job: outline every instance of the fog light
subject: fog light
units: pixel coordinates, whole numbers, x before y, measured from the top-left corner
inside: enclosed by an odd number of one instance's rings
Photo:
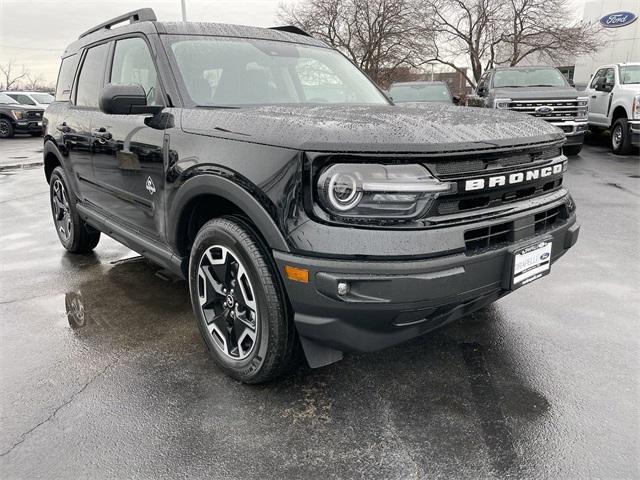
[[[339,282],[337,286],[337,291],[338,295],[342,296],[346,295],[349,291],[349,284],[346,282]]]

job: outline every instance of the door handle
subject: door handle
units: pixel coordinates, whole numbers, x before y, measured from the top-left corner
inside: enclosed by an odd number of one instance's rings
[[[56,129],[61,132],[64,133],[68,133],[72,130],[66,125],[66,121],[61,124],[56,126]]]
[[[592,95],[592,96],[590,97],[594,99],[598,97],[596,95]]]
[[[112,134],[103,127],[99,128],[97,128],[93,130],[93,134],[97,139],[102,140],[104,141],[109,140],[112,138]]]

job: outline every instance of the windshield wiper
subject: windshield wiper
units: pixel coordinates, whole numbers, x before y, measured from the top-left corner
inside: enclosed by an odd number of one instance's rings
[[[520,85],[505,85],[501,86],[494,86],[494,88],[523,88],[526,86]]]
[[[542,84],[535,84],[531,85],[528,85],[528,87],[556,87],[556,85]]]

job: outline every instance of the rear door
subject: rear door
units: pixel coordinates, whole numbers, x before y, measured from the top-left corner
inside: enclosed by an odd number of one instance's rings
[[[103,43],[86,50],[81,63],[80,71],[77,78],[72,95],[73,102],[69,106],[65,114],[59,118],[54,128],[62,134],[64,149],[70,160],[74,177],[74,183],[82,200],[93,202],[96,198],[95,176],[91,159],[91,151],[93,140],[91,129],[92,118],[98,110],[98,95],[104,84],[104,73],[109,50],[109,43]]]
[[[152,118],[148,115],[116,115],[97,112],[92,125],[93,134],[95,138],[93,153],[93,165],[97,184],[100,190],[96,202],[99,207],[129,228],[159,240],[164,229],[163,207],[164,203],[164,163],[163,146],[165,122],[162,114]],[[116,40],[107,72],[107,83],[122,84],[141,84],[147,94],[147,105],[162,105],[163,97],[155,64],[149,46],[144,38],[136,36]]]

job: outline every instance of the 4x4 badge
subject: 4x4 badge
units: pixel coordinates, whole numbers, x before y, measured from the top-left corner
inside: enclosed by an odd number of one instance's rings
[[[147,179],[146,184],[146,188],[150,195],[152,195],[156,192],[156,188],[154,183],[151,177],[149,176]]]

